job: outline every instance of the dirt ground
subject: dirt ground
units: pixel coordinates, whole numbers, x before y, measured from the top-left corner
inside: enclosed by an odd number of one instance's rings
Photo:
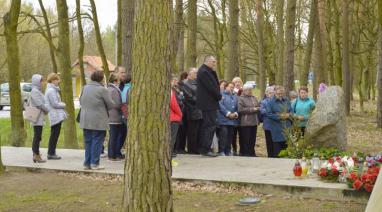
[[[31,172],[13,170],[0,177],[0,211],[8,212],[13,211],[66,211],[119,211],[121,204],[123,185],[121,177],[115,178],[95,177],[83,175],[49,172]],[[273,211],[271,212],[284,211],[302,212],[311,211],[352,211],[357,212],[365,209],[367,203],[329,201],[325,200],[311,199],[306,199],[289,196],[278,196],[270,194],[266,195],[243,188],[223,188],[222,186],[210,185],[204,186],[187,183],[173,182],[174,194],[174,205],[175,211],[189,212],[218,211]],[[261,198],[262,202],[251,206],[242,206],[237,204],[238,200],[247,196],[253,196]]]

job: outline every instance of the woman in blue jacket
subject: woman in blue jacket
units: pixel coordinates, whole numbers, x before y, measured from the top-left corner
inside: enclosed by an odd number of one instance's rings
[[[273,157],[273,145],[271,133],[270,128],[270,121],[268,117],[266,115],[266,106],[270,100],[274,97],[274,86],[270,86],[269,88],[268,86],[265,92],[266,95],[264,99],[261,101],[260,108],[261,117],[263,122],[263,127],[265,135],[267,152],[268,153],[268,157]]]
[[[299,90],[299,96],[292,104],[292,111],[295,117],[298,121],[298,124],[301,130],[301,134],[303,138],[304,135],[307,122],[309,120],[311,112],[315,109],[315,104],[314,100],[308,97],[308,89],[306,86],[302,86]]]
[[[272,137],[273,145],[273,157],[277,157],[281,150],[286,149],[287,145],[286,144],[286,138],[283,132],[292,125],[290,120],[291,116],[291,106],[289,100],[285,96],[285,91],[284,87],[280,86],[275,86],[275,96],[270,100],[266,106],[266,115],[269,119],[270,129]]]
[[[232,156],[231,149],[231,142],[233,138],[234,131],[234,127],[239,125],[239,121],[238,108],[237,106],[238,100],[237,96],[233,94],[234,84],[229,82],[225,87],[222,93],[222,98],[219,103],[218,122],[220,126],[219,139],[219,156]]]

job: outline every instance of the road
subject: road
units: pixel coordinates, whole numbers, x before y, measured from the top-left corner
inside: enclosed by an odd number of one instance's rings
[[[11,108],[6,106],[6,107],[3,108],[3,110],[0,110],[0,118],[9,118],[10,116],[10,110]],[[79,101],[74,101],[74,105],[76,109],[80,108],[80,106]]]

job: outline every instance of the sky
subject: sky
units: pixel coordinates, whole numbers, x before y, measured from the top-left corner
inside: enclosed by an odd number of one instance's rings
[[[98,18],[101,30],[101,31],[105,30],[108,26],[114,26],[117,20],[117,0],[94,0],[96,5]],[[54,0],[43,0],[44,5],[46,9],[49,8],[53,8],[55,12],[56,10],[56,1]],[[74,0],[67,0],[67,2],[69,10],[69,14],[73,14],[75,10],[76,5],[76,1]],[[32,3],[32,4],[36,9],[40,9],[39,4],[37,0],[22,0],[23,2],[28,3]],[[89,0],[81,0],[81,9],[83,10],[87,10],[86,6],[90,6]]]

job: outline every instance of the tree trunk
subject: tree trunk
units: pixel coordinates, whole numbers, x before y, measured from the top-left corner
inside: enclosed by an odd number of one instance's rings
[[[328,83],[328,78],[329,74],[327,64],[327,43],[326,45],[327,37],[325,18],[326,14],[325,8],[326,6],[326,0],[318,0],[318,16],[317,21],[318,19],[318,25],[317,25],[319,30],[317,30],[319,33],[320,40],[320,44],[322,60],[321,59],[322,65],[321,63],[322,68],[321,73],[322,81],[326,83]]]
[[[84,67],[83,55],[84,53],[84,35],[82,25],[81,12],[80,8],[81,8],[80,0],[76,0],[76,11],[77,25],[78,29],[79,43],[78,58],[80,71],[81,77],[81,81],[82,87],[86,85],[86,81]]]
[[[122,0],[117,0],[117,40],[116,38],[117,46],[117,66],[122,66]]]
[[[55,54],[55,47],[53,43],[53,39],[52,36],[49,22],[47,14],[44,6],[42,0],[38,0],[39,2],[40,8],[42,12],[45,24],[46,29],[46,33],[48,42],[50,55],[53,68],[53,72],[56,73],[57,73],[57,64]]]
[[[239,44],[238,40],[239,36],[239,4],[238,0],[229,0],[229,52],[228,50],[229,58],[229,65],[227,69],[225,69],[225,77],[228,79],[232,79],[236,76],[239,76],[239,71],[240,67],[239,62]]]
[[[134,18],[135,4],[135,0],[120,0],[122,1],[121,5],[122,9],[121,8],[122,14],[122,66],[126,67],[126,72],[130,74],[132,73],[132,68],[133,50],[134,28]]]
[[[135,111],[129,115],[128,149],[125,170],[125,186],[123,200],[123,211],[173,211],[173,194],[171,186],[171,158],[169,146],[169,123],[168,119],[169,115],[170,85],[169,80],[172,69],[172,50],[171,43],[173,34],[170,29],[172,28],[172,12],[171,1],[146,0],[146,1],[136,1],[135,29],[135,33],[133,45],[134,51],[133,55],[132,84],[133,84],[131,96],[135,96],[130,100],[129,111]],[[156,92],[161,91],[160,97]],[[149,83],[155,81],[158,83]]]
[[[184,30],[183,9],[183,0],[176,0],[176,5],[175,14],[176,12],[175,21],[175,33],[176,52],[175,50],[176,58],[176,66],[175,73],[180,73],[184,71]]]
[[[1,151],[1,137],[0,140],[0,176],[5,172],[5,168],[2,162]]]
[[[259,63],[259,81],[260,95],[262,98],[265,94],[266,80],[266,74],[265,61],[264,52],[263,25],[263,17],[262,0],[257,0],[256,3],[256,9],[257,19],[256,23],[257,29],[258,51]]]
[[[327,60],[327,64],[329,75],[329,84],[334,86],[335,82],[334,63],[334,54],[335,52],[333,48],[332,41],[333,36],[331,35],[333,34],[332,31],[333,26],[332,21],[332,4],[336,3],[331,1],[332,0],[327,0],[326,13],[327,33],[327,37],[326,35],[327,41],[326,40],[327,46],[327,55],[328,53]]]
[[[99,27],[99,24],[98,19],[96,6],[94,0],[89,0],[91,5],[91,9],[94,27],[96,39],[96,41],[98,49],[102,62],[103,68],[102,66],[106,78],[107,83],[109,78],[110,73],[108,65],[107,60],[102,42],[102,39]]]
[[[379,60],[377,78],[377,88],[378,92],[377,103],[377,126],[378,128],[382,128],[382,0],[378,0],[378,16],[379,36]]]
[[[294,63],[295,41],[295,30],[296,8],[296,0],[288,0],[287,3],[286,24],[285,36],[286,44],[285,52],[284,69],[284,75],[283,77],[284,81],[283,81],[286,93],[287,95],[289,91],[294,90]]]
[[[68,114],[68,119],[64,123],[64,144],[66,148],[78,148],[75,117],[75,112],[73,98],[73,92],[71,70],[69,30],[68,9],[67,4],[65,0],[56,0],[58,19],[58,47],[57,51],[58,63],[58,69],[61,74],[62,84],[62,91],[63,101],[67,104],[65,109]]]
[[[314,71],[314,80],[315,88],[318,88],[320,83],[324,82],[326,83],[324,75],[325,65],[325,53],[324,46],[323,42],[325,42],[322,38],[322,30],[320,29],[316,30],[315,31],[315,41],[314,39],[315,45],[316,57],[317,65]],[[320,21],[322,20],[321,18],[317,17],[316,20],[315,25],[319,27],[321,25]]]
[[[196,54],[197,26],[197,0],[189,0],[188,3],[188,16],[187,20],[188,24],[187,37],[186,58],[186,69],[197,66],[196,65],[197,53]]]
[[[334,13],[335,17],[335,27],[334,25],[335,31],[334,37],[335,45],[335,70],[335,84],[341,86],[342,84],[342,65],[341,60],[342,62],[342,57],[340,35],[340,13],[338,8],[337,1],[334,1],[333,4]]]
[[[342,44],[342,86],[344,90],[345,106],[345,111],[348,116],[350,113],[350,104],[351,86],[349,58],[350,54],[349,49],[349,3],[351,3],[347,0],[342,0],[342,14],[341,19],[342,25],[341,29],[342,33],[342,39],[343,37]]]
[[[308,78],[309,72],[312,56],[313,40],[315,33],[315,28],[317,13],[317,0],[312,0],[311,3],[310,11],[309,24],[307,39],[306,43],[305,58],[302,72],[300,78],[300,85],[307,86],[308,84]]]
[[[17,32],[18,22],[21,4],[21,0],[13,0],[11,3],[10,11],[5,14],[3,18],[4,24],[4,32],[6,43],[7,60],[9,77],[9,87],[11,110],[11,119],[12,131],[10,140],[11,140],[13,146],[23,146],[25,142],[26,134],[24,127],[24,122],[22,110],[23,104],[21,96],[20,83],[20,73],[19,50],[17,36]]]
[[[276,83],[278,85],[282,85],[283,83],[283,72],[284,52],[284,1],[277,1],[277,6],[276,4],[277,9],[276,13],[277,23],[277,37],[276,41],[277,55],[276,54],[277,60]]]

